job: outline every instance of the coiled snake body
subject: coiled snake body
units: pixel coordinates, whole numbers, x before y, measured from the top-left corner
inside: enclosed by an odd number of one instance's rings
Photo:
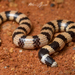
[[[57,66],[57,64],[53,58],[49,56],[51,55],[48,54],[51,54],[62,49],[65,45],[67,43],[73,40],[75,40],[75,23],[71,21],[65,20],[57,20],[51,21],[45,24],[42,28],[40,34],[33,36],[26,36],[30,31],[32,27],[32,25],[28,17],[25,15],[19,12],[15,11],[4,11],[6,12],[1,12],[0,15],[0,24],[5,21],[8,20],[15,20],[18,24],[19,22],[19,26],[13,33],[12,40],[13,38],[13,43],[18,46],[26,49],[33,49],[37,48],[42,47],[39,52],[38,54],[41,61],[41,62],[50,66],[53,67]],[[62,33],[57,36],[56,37],[51,44],[47,45],[52,39],[54,34],[54,33],[59,32],[62,31],[66,31]]]

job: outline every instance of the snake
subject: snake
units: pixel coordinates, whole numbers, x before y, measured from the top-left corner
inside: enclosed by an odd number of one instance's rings
[[[26,34],[29,34],[32,28],[32,24],[29,18],[24,14],[20,12],[12,10],[13,11],[5,11],[0,13],[0,23],[1,25],[4,21],[11,20],[9,21],[13,20],[15,21],[20,25],[13,31],[12,38],[13,42],[16,46],[26,49],[35,49],[40,48],[39,53],[38,51],[38,56],[40,60],[42,63],[47,65],[51,67],[57,67],[58,65],[57,63],[50,55],[54,53],[55,52],[62,50],[64,48],[65,44],[70,42],[74,40],[75,40],[75,23],[73,21],[65,20],[55,20],[48,22],[45,24],[43,26],[39,34],[33,36],[29,36]],[[57,33],[58,32],[63,32],[61,33],[54,38],[54,40],[53,37],[55,33]],[[1,43],[1,38],[0,40],[0,45]],[[49,42],[52,41],[51,43]],[[53,41],[51,40],[53,39]]]

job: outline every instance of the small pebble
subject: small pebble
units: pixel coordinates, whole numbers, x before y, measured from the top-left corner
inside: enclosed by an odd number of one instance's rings
[[[29,3],[28,6],[34,6],[34,4],[33,3]]]
[[[7,67],[10,67],[8,64]]]
[[[50,7],[54,7],[56,5],[53,3],[51,3]]]
[[[43,6],[44,2],[41,2],[40,5]]]
[[[16,70],[14,69],[16,68],[11,68],[12,71]]]
[[[23,50],[19,50],[20,54]]]
[[[8,66],[4,66],[5,70],[7,67]]]
[[[13,52],[13,48],[12,47],[9,51],[11,54]]]
[[[28,65],[27,63],[27,67],[30,67],[29,63]]]
[[[3,46],[3,50],[9,51],[8,50],[8,49],[4,47]]]
[[[3,60],[4,59],[0,60],[0,62],[1,62],[5,61]]]

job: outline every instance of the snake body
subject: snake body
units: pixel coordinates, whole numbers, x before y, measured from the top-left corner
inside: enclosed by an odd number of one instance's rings
[[[65,20],[54,20],[47,23],[42,27],[40,34],[33,36],[26,36],[30,31],[32,27],[32,25],[28,17],[22,13],[15,11],[4,11],[6,12],[1,12],[0,15],[0,24],[4,22],[5,21],[10,20],[14,20],[18,23],[19,23],[18,29],[17,27],[15,31],[14,31],[12,36],[13,42],[15,45],[26,49],[33,49],[37,48],[42,47],[39,52],[38,54],[41,61],[41,62],[50,66],[53,67],[57,66],[57,64],[53,58],[49,56],[49,54],[53,54],[53,53],[62,49],[65,45],[67,43],[73,40],[75,40],[75,23],[71,21]],[[66,31],[62,33],[57,36],[56,37],[51,44],[48,45],[48,43],[52,40],[54,33],[60,32],[62,31]]]

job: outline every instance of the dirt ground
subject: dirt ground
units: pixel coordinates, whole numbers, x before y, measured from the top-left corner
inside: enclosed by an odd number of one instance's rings
[[[75,49],[74,45],[75,43],[73,42],[74,44],[70,43],[73,45],[71,46],[66,45],[64,49],[63,50],[52,55],[53,58],[57,61],[58,65],[58,67],[52,68],[41,63],[38,57],[38,53],[39,49],[35,50],[26,50],[15,46],[12,42],[12,35],[13,31],[17,28],[18,24],[16,22],[12,21],[8,21],[4,23],[1,26],[1,30],[0,34],[2,41],[2,45],[0,47],[0,75],[75,75]],[[33,26],[32,32],[28,35],[34,35],[39,34],[41,29],[43,25],[49,21],[60,19],[65,19],[70,20],[75,22],[75,0],[60,0],[61,2],[56,1],[58,0],[16,0],[13,2],[10,1],[12,0],[0,0],[0,12],[5,11],[11,10],[15,10],[23,13],[27,15],[31,21]]]

